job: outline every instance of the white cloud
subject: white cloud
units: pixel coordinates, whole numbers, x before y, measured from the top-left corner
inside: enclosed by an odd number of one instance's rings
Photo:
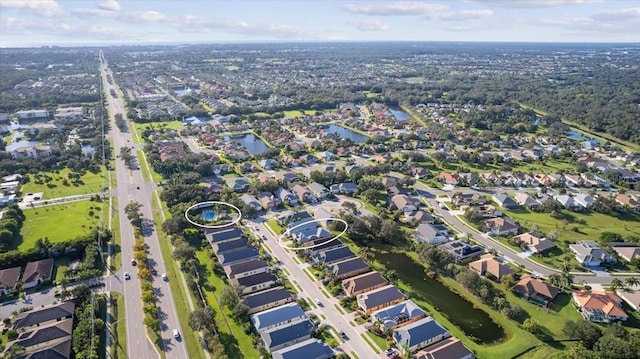
[[[98,5],[98,8],[102,10],[114,12],[117,12],[121,10],[121,7],[119,3],[115,0],[108,0]]]
[[[636,22],[640,23],[640,7],[635,8],[630,8],[614,10],[610,10],[605,12],[593,15],[592,18],[603,21],[612,21],[610,22],[619,21],[627,21]]]
[[[595,3],[600,3],[604,0],[470,0],[475,2],[503,7],[514,8],[540,8],[549,7],[566,6],[581,5]]]
[[[349,22],[349,25],[354,27],[359,30],[364,31],[385,31],[389,29],[389,26],[378,19],[373,20],[369,20],[355,21]]]
[[[64,15],[64,11],[60,6],[55,0],[2,0],[0,3],[0,7],[3,7],[17,9],[33,13],[34,14],[46,17],[51,17]]]
[[[152,10],[148,10],[150,11],[132,12],[123,13],[117,17],[123,21],[138,23],[143,22],[159,22],[167,19],[168,18],[165,14]]]
[[[586,17],[558,18],[547,18],[534,20],[533,23],[539,25],[549,26],[562,28],[566,30],[587,33],[610,32],[628,32],[632,37],[639,38],[640,32],[640,8],[630,8],[626,9],[611,10]]]
[[[349,13],[355,14],[373,16],[420,16],[432,20],[461,21],[483,18],[492,15],[493,11],[487,9],[473,10],[452,10],[448,5],[410,1],[401,1],[397,2],[384,4],[347,4],[342,8]]]

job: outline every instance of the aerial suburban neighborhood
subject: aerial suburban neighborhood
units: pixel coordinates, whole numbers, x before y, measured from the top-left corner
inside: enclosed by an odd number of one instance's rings
[[[276,359],[375,358],[463,359],[480,358],[638,358],[640,352],[640,168],[638,46],[512,44],[505,47],[471,44],[463,49],[448,43],[298,43],[220,45],[2,48],[0,191],[0,356],[6,358],[272,358]],[[596,92],[597,86],[628,86],[636,98],[598,104],[637,122],[624,133],[592,124],[584,94]],[[580,95],[565,89],[562,107],[540,89],[569,81],[581,84]]]

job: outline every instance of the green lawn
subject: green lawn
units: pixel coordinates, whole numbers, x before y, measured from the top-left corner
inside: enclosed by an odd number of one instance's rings
[[[20,190],[23,195],[27,193],[43,193],[42,200],[47,200],[55,198],[76,195],[100,193],[102,187],[108,187],[106,175],[106,170],[103,166],[100,173],[95,174],[90,172],[86,172],[77,183],[72,183],[67,176],[72,172],[67,168],[56,172],[42,172],[41,175],[43,179],[41,184],[36,183],[36,177],[32,174],[28,175],[29,181],[22,186]],[[47,182],[45,178],[50,176],[51,180]],[[67,179],[67,185],[63,182]]]
[[[37,239],[43,238],[48,238],[53,243],[76,238],[90,233],[92,229],[100,225],[100,216],[102,203],[87,200],[35,208],[28,208],[22,211],[26,217],[20,233],[22,237],[22,241],[13,244],[12,248],[25,249],[33,247]],[[93,211],[93,215],[89,216],[89,211]]]
[[[565,210],[562,211],[559,216],[554,217],[549,213],[540,213],[531,211],[524,209],[519,210],[503,210],[504,215],[519,221],[520,225],[529,228],[534,224],[538,225],[541,232],[546,234],[552,231],[557,231],[559,235],[559,241],[565,241],[574,242],[578,240],[598,240],[601,232],[612,232],[621,234],[625,237],[629,235],[640,236],[640,213],[631,213],[627,215],[615,217],[595,212],[578,213]]]
[[[147,161],[142,161],[141,158],[146,158],[144,152],[141,150],[137,150],[136,155],[138,158],[140,163],[140,167],[143,174],[143,178],[149,181],[154,182],[159,182],[163,180],[163,176],[157,173],[149,166]]]
[[[266,226],[270,228],[276,236],[282,233],[283,229],[278,223],[279,222],[275,219],[270,219],[265,222]]]
[[[112,333],[111,338],[111,349],[110,347],[111,358],[116,359],[122,359],[127,358],[126,327],[123,320],[125,317],[125,310],[124,297],[120,294],[115,292],[111,292],[111,323],[112,323],[110,331]]]

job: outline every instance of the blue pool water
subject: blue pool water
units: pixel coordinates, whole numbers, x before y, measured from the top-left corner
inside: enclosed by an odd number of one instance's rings
[[[204,220],[207,221],[211,221],[215,219],[215,211],[211,210],[204,210],[201,215]]]

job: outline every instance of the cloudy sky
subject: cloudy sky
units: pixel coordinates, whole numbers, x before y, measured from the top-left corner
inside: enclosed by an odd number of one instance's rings
[[[640,0],[431,0],[425,1],[339,0],[291,0],[281,1],[259,0],[155,0],[151,1],[139,0],[0,0],[0,47],[55,45],[67,45],[167,43],[309,41],[487,41],[558,42],[640,42]]]

